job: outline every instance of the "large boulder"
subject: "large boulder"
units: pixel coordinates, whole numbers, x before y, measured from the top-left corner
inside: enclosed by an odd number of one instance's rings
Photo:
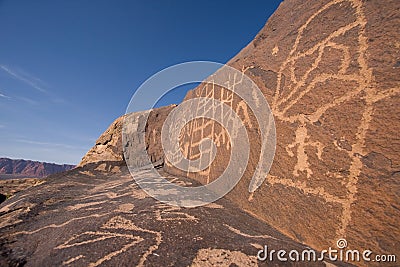
[[[250,142],[250,156],[244,176],[227,197],[246,210],[298,241],[319,249],[335,248],[337,239],[346,238],[349,248],[369,249],[377,253],[393,254],[399,251],[400,185],[399,175],[400,165],[400,107],[399,48],[400,2],[395,0],[380,1],[376,0],[364,1],[357,0],[313,1],[285,0],[253,41],[228,63],[254,80],[268,101],[274,116],[276,128],[276,152],[271,170],[260,187],[249,190],[249,185],[261,156],[262,141],[255,115],[242,99],[230,91],[211,84],[203,84],[187,94],[186,100],[202,96],[215,98],[231,106],[243,121],[247,129]],[[200,155],[199,145],[204,138],[213,139],[218,149],[215,159],[209,167],[199,172],[182,171],[166,160],[164,170],[172,174],[193,178],[204,184],[212,182],[221,175],[229,161],[231,151],[230,140],[222,125],[203,118],[190,121],[181,132],[180,141],[182,153],[189,159],[198,159]],[[121,144],[122,117],[103,134],[81,162],[80,166],[99,161],[123,161],[122,147],[130,144]],[[155,109],[145,125],[147,143],[143,146],[134,146],[140,150],[147,149],[154,164],[161,165],[165,162],[160,140],[161,126],[172,107],[168,107],[163,111]],[[232,80],[227,84],[234,85],[237,81]]]
[[[273,112],[276,126],[277,142],[275,158],[271,169],[265,181],[257,190],[249,192],[249,183],[260,157],[262,143],[254,115],[237,95],[211,84],[203,84],[187,94],[186,100],[202,96],[218,99],[231,106],[243,120],[248,130],[251,156],[244,177],[228,196],[231,200],[291,237],[319,249],[334,247],[338,239],[346,238],[349,248],[369,249],[377,253],[398,253],[400,246],[400,197],[400,137],[400,100],[399,51],[400,2],[393,0],[381,1],[375,0],[311,1],[285,0],[253,41],[228,63],[253,79],[262,91]],[[167,163],[165,170],[176,175],[184,175],[194,178],[203,183],[209,183],[221,175],[229,160],[230,146],[229,139],[222,126],[205,119],[191,121],[183,130],[180,141],[182,150],[189,159],[198,159],[200,154],[199,145],[203,138],[213,138],[219,150],[216,157],[210,167],[200,172],[184,172]]]
[[[162,150],[160,139],[162,125],[169,112],[177,105],[169,105],[171,106],[162,107],[150,110],[133,113],[122,116],[116,119],[108,128],[97,140],[95,144],[84,156],[78,166],[81,167],[90,164],[104,161],[119,162],[123,163],[124,159],[123,146],[127,152],[128,151],[138,154],[143,154],[143,151],[147,151],[153,164],[162,164],[164,157]],[[123,143],[122,132],[123,124],[130,128],[126,130],[126,133],[137,138],[131,138],[131,143]],[[140,132],[146,132],[145,137],[146,141],[145,144],[140,144],[139,137],[138,138]]]

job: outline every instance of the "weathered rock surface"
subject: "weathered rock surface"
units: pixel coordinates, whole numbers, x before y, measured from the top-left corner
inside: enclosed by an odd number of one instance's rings
[[[203,207],[187,209],[175,207],[163,204],[150,197],[135,184],[126,166],[120,166],[121,162],[106,162],[88,163],[85,167],[79,167],[66,174],[52,176],[44,183],[19,194],[3,203],[0,209],[0,266],[152,266],[231,266],[284,265],[290,265],[294,263],[282,263],[276,260],[272,262],[257,262],[256,254],[265,244],[271,249],[294,249],[301,251],[308,248],[283,235],[263,222],[251,216],[224,199]],[[295,266],[326,266],[324,261],[311,264],[303,262]],[[192,182],[185,178],[178,178],[180,182],[188,185]],[[177,177],[166,178],[176,181]]]
[[[95,266],[100,265],[192,265],[203,266],[204,262],[225,265],[257,265],[254,257],[261,246],[266,244],[272,248],[285,249],[302,246],[292,240],[317,249],[336,248],[337,239],[346,238],[349,249],[372,250],[374,254],[399,254],[400,248],[400,182],[399,178],[400,162],[400,107],[399,48],[400,2],[393,0],[382,1],[334,0],[311,1],[285,0],[252,42],[228,63],[252,78],[262,91],[273,111],[277,133],[277,144],[275,158],[270,172],[261,187],[249,193],[249,184],[260,157],[261,139],[255,116],[242,99],[224,89],[204,84],[187,94],[186,99],[203,96],[222,100],[238,113],[247,128],[250,141],[250,157],[244,177],[227,197],[233,203],[222,200],[209,206],[191,209],[178,209],[160,204],[140,190],[130,177],[124,165],[123,147],[135,147],[139,151],[148,150],[153,163],[160,166],[164,163],[163,170],[183,183],[189,183],[188,177],[206,184],[216,179],[227,165],[231,149],[229,139],[222,126],[203,119],[194,120],[183,129],[180,140],[182,152],[190,159],[198,159],[200,141],[205,138],[212,138],[219,147],[216,158],[209,168],[197,173],[179,171],[164,159],[160,141],[160,133],[163,122],[173,107],[151,110],[148,123],[133,129],[146,130],[146,144],[123,143],[121,136],[123,117],[118,119],[100,138],[80,163],[79,168],[19,194],[3,203],[0,209],[1,223],[0,227],[2,264],[57,265]],[[232,87],[237,80],[226,84]]]
[[[42,162],[27,160],[18,159],[0,158],[0,179],[4,179],[4,178],[8,179],[14,177],[44,177],[48,175],[65,171],[69,170],[75,167],[74,165],[62,164],[58,164]]]
[[[160,140],[161,127],[163,122],[175,105],[170,105],[170,106],[158,108],[148,111],[138,112],[133,116],[128,115],[122,116],[114,121],[109,127],[98,139],[95,144],[86,154],[82,159],[78,166],[83,166],[92,163],[103,161],[117,161],[124,162],[123,146],[127,149],[134,147],[134,151],[147,150],[151,158],[151,161],[155,163],[162,164],[164,159]],[[130,119],[137,118],[145,115],[147,116],[147,123],[141,121],[144,125],[136,126],[130,133],[136,137],[138,136],[137,130],[139,129],[146,132],[145,138],[146,140],[146,144],[140,144],[137,138],[132,137],[131,143],[122,145],[122,127],[125,119]],[[125,123],[127,125],[131,124]]]
[[[347,238],[349,248],[369,249],[377,253],[395,254],[400,252],[400,136],[400,94],[399,49],[400,1],[357,0],[311,1],[285,0],[254,40],[228,63],[254,79],[270,104],[275,120],[277,135],[277,146],[273,166],[264,183],[254,192],[248,192],[250,179],[259,160],[261,143],[254,114],[244,105],[242,100],[226,90],[217,89],[211,84],[202,85],[187,95],[186,100],[200,96],[216,98],[231,106],[242,118],[247,128],[251,142],[251,155],[245,175],[228,197],[244,209],[250,211],[281,231],[297,240],[320,249],[333,246],[339,238]],[[188,158],[195,159],[199,157],[199,143],[204,138],[213,138],[221,151],[209,169],[197,173],[183,173],[167,163],[165,170],[171,173],[192,177],[203,183],[211,182],[222,173],[229,159],[230,149],[228,135],[215,124],[203,119],[190,123],[182,133],[181,144]],[[227,85],[234,86],[233,78]]]
[[[256,82],[270,104],[275,119],[277,134],[277,146],[273,166],[263,185],[254,192],[249,192],[248,186],[260,156],[261,141],[254,115],[241,99],[225,90],[209,85],[203,85],[188,93],[186,99],[202,96],[219,99],[231,105],[243,120],[248,131],[251,155],[245,175],[228,197],[243,208],[250,211],[286,234],[297,240],[321,249],[334,245],[337,239],[346,238],[350,248],[370,249],[377,253],[395,253],[400,251],[400,202],[400,182],[398,173],[400,169],[400,123],[400,99],[399,52],[398,29],[400,25],[400,1],[385,1],[384,5],[378,0],[364,1],[353,0],[339,1],[302,1],[288,0],[283,2],[254,40],[228,63],[242,71]],[[199,143],[204,138],[212,138],[218,145],[217,156],[211,167],[199,173],[181,172],[167,162],[163,169],[172,174],[191,177],[203,183],[211,182],[222,173],[227,164],[230,153],[229,140],[224,129],[217,124],[201,119],[188,124],[182,134],[182,150],[189,159],[199,158]]]
[[[43,180],[36,178],[25,178],[23,179],[14,179],[0,180],[0,194],[4,196],[3,199],[0,199],[0,203],[1,203],[6,200],[6,199],[19,192],[25,190],[30,187],[35,186],[43,182],[41,181]]]

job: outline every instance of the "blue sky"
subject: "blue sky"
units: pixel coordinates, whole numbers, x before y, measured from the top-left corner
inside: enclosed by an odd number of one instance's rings
[[[157,72],[174,64],[196,60],[207,60],[225,63],[251,41],[277,7],[281,1],[230,1],[226,0],[210,1],[65,1],[44,0],[38,1],[2,0],[0,4],[0,157],[20,158],[51,162],[77,164],[98,137],[116,117],[123,115],[133,93],[144,81]],[[161,104],[179,103],[189,87],[185,86],[161,100]]]

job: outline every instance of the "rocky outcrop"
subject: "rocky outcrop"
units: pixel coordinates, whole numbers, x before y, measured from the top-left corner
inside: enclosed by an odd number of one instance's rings
[[[18,159],[0,158],[0,175],[5,175],[3,176],[8,178],[15,177],[44,177],[52,174],[61,172],[69,170],[75,167],[74,165],[70,165],[64,164],[60,165],[58,164],[34,161]]]
[[[0,208],[1,264],[60,265],[96,266],[101,265],[200,265],[204,263],[257,265],[254,256],[264,244],[273,249],[305,249],[304,245],[318,249],[336,248],[338,238],[347,239],[347,249],[370,250],[375,254],[398,254],[400,244],[399,205],[400,179],[399,101],[400,96],[398,28],[400,24],[399,1],[326,0],[318,1],[285,0],[253,41],[228,63],[253,79],[269,103],[275,119],[277,143],[273,166],[261,186],[249,191],[250,181],[263,152],[261,148],[263,143],[256,117],[244,101],[235,94],[212,84],[203,84],[187,94],[186,100],[202,96],[221,100],[232,108],[244,122],[250,141],[250,157],[243,177],[226,198],[208,206],[189,209],[164,205],[145,194],[133,181],[124,163],[123,148],[135,148],[137,152],[147,150],[154,165],[165,166],[160,170],[167,178],[187,186],[209,183],[218,178],[228,164],[231,148],[229,137],[222,126],[203,118],[191,121],[180,134],[181,151],[190,159],[196,159],[208,149],[198,147],[204,138],[213,139],[218,149],[215,159],[209,167],[199,172],[183,172],[164,159],[160,136],[162,124],[173,107],[169,107],[128,115],[132,125],[127,125],[134,141],[123,143],[121,135],[124,117],[120,118],[102,135],[77,168],[30,189],[29,194],[21,193],[5,201]],[[127,156],[139,166],[145,162],[133,152]],[[135,142],[136,134],[146,132],[146,143]],[[133,174],[140,177],[148,174],[146,169]],[[237,85],[240,80],[228,80],[227,86]],[[148,123],[142,120],[144,114],[149,114]]]
[[[398,1],[386,1],[384,6],[380,1],[339,0],[335,1],[307,1],[285,0],[253,41],[228,63],[253,79],[261,90],[271,107],[276,124],[277,142],[275,158],[270,172],[263,184],[256,190],[249,192],[249,184],[260,157],[262,143],[255,116],[246,104],[236,95],[217,86],[204,84],[187,94],[186,99],[192,99],[200,96],[218,99],[231,106],[244,121],[250,140],[250,157],[244,177],[227,197],[239,205],[293,238],[320,249],[335,245],[336,239],[346,238],[350,248],[370,249],[377,253],[394,253],[400,246],[400,226],[396,218],[400,217],[399,199],[400,185],[398,174],[400,169],[399,110],[400,81],[397,74],[399,69],[399,54],[398,29],[400,22]],[[191,121],[181,133],[181,149],[189,159],[197,159],[200,153],[199,144],[202,139],[211,138],[219,145],[216,158],[210,167],[200,172],[182,172],[167,161],[163,170],[175,175],[191,177],[204,184],[213,181],[224,171],[229,161],[230,149],[229,139],[222,126],[204,119]],[[156,157],[153,162],[163,158],[158,141],[147,138],[146,146],[156,145]],[[154,132],[155,139],[161,126],[157,124],[147,129]],[[121,148],[115,145],[118,156],[111,159],[122,160]],[[103,149],[106,141],[98,141],[99,149]]]
[[[122,130],[123,116],[114,121],[104,133],[97,139],[95,144],[84,156],[81,161],[78,165],[78,167],[83,166],[90,163],[102,161],[123,161],[122,144]]]
[[[376,253],[398,253],[400,246],[400,204],[399,200],[400,184],[399,174],[400,168],[400,107],[399,51],[400,1],[394,1],[361,1],[357,0],[319,1],[285,0],[253,41],[230,61],[229,65],[243,72],[254,80],[270,104],[275,119],[277,138],[276,154],[271,170],[264,183],[255,192],[249,192],[249,183],[260,157],[261,140],[254,115],[235,94],[209,84],[203,84],[187,95],[186,100],[198,97],[210,97],[221,100],[231,106],[245,123],[251,142],[251,155],[244,177],[227,197],[239,205],[295,239],[320,249],[334,246],[339,237],[347,239],[349,248],[370,249]],[[229,160],[230,149],[228,135],[216,124],[203,119],[190,123],[182,133],[181,147],[189,159],[198,159],[200,151],[198,145],[203,138],[212,138],[218,145],[219,153],[210,168],[197,173],[183,172],[168,164],[165,169],[172,174],[189,176],[203,183],[212,182],[222,173]]]
[[[78,166],[84,166],[90,163],[94,163],[102,161],[115,161],[124,162],[124,157],[123,148],[130,148],[134,147],[133,151],[140,151],[147,150],[152,162],[155,164],[162,164],[164,158],[160,140],[162,124],[169,113],[176,105],[170,105],[170,106],[158,108],[152,110],[140,112],[123,116],[115,120],[103,134],[98,139],[95,145],[84,156]],[[122,144],[122,127],[124,123],[124,120],[132,120],[132,123],[125,123],[125,124],[135,128],[130,129],[130,134],[137,136],[140,131],[145,133],[146,144],[140,144],[138,138],[132,138],[131,142],[129,143]],[[142,121],[145,115],[146,115],[147,121]],[[133,121],[137,122],[134,125]],[[133,158],[136,155],[132,155]]]

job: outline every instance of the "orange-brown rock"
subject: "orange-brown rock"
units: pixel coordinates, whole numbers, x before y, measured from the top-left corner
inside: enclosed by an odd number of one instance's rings
[[[229,139],[222,126],[204,119],[197,119],[188,124],[181,133],[181,149],[189,159],[198,159],[200,151],[198,145],[203,138],[212,138],[219,149],[210,167],[198,173],[182,172],[165,161],[160,142],[160,133],[163,122],[173,107],[152,110],[143,130],[147,131],[145,145],[123,144],[121,136],[123,116],[115,121],[83,159],[78,168],[55,179],[31,189],[34,194],[19,194],[3,203],[0,210],[3,224],[0,231],[4,237],[0,244],[3,257],[0,262],[16,264],[27,261],[34,265],[64,264],[90,265],[126,263],[157,265],[162,263],[184,265],[212,262],[223,255],[226,264],[234,263],[233,257],[243,264],[256,264],[254,254],[261,243],[275,241],[274,248],[303,247],[268,227],[271,226],[297,241],[317,249],[336,248],[336,242],[340,237],[347,240],[349,249],[372,250],[374,254],[398,254],[400,250],[400,197],[400,137],[400,80],[399,76],[400,60],[399,47],[400,1],[327,0],[315,1],[285,0],[253,41],[228,63],[254,80],[269,103],[274,116],[277,136],[276,152],[272,168],[261,186],[249,192],[249,184],[260,157],[262,140],[254,114],[238,96],[224,89],[205,83],[187,94],[186,100],[200,96],[218,98],[232,107],[244,122],[250,141],[250,158],[243,178],[227,197],[241,208],[234,207],[223,199],[213,206],[190,209],[175,209],[159,203],[144,193],[133,181],[123,163],[123,147],[129,146],[148,151],[152,162],[157,165],[165,164],[163,170],[173,175],[172,179],[190,183],[187,177],[196,179],[200,183],[212,183],[225,169],[231,152]],[[182,258],[175,253],[188,248],[188,253]],[[112,246],[102,241],[113,239]],[[98,251],[98,240],[102,245],[102,252]],[[23,217],[28,223],[20,223]],[[258,218],[250,217],[247,211]]]
[[[400,181],[399,177],[400,165],[400,92],[399,51],[400,1],[361,1],[357,0],[313,1],[285,0],[254,40],[227,64],[242,71],[256,82],[270,104],[275,119],[277,135],[277,146],[273,166],[264,183],[253,193],[248,192],[249,182],[259,158],[261,141],[251,111],[239,106],[239,98],[226,91],[216,90],[209,84],[200,86],[188,94],[186,99],[202,96],[215,98],[229,103],[245,122],[251,142],[251,155],[245,176],[228,196],[234,202],[295,239],[319,249],[334,247],[337,239],[346,237],[349,248],[370,249],[376,253],[398,253],[400,249]],[[199,155],[198,143],[203,138],[213,138],[219,145],[220,153],[210,168],[198,173],[183,173],[168,164],[165,169],[171,173],[189,176],[205,183],[213,180],[221,174],[227,163],[229,151],[228,141],[222,129],[205,131],[206,121],[198,120],[185,128],[182,134],[182,150],[186,149],[188,158],[195,159]]]
[[[130,144],[122,144],[122,126],[126,117],[131,115],[124,115],[115,120],[101,136],[97,140],[95,145],[84,156],[78,166],[83,166],[92,163],[103,161],[117,161],[124,162],[124,155],[122,146],[129,146],[137,148],[140,147],[140,143]],[[147,122],[143,129],[146,133],[146,144],[142,149],[147,151],[153,164],[162,164],[164,159],[160,140],[162,124],[169,113],[176,105],[171,105],[164,107],[158,108],[148,111],[138,112],[135,116],[148,113]]]
[[[350,248],[370,249],[377,253],[394,253],[400,250],[400,226],[397,219],[400,215],[399,191],[400,150],[399,131],[400,60],[398,35],[400,2],[389,0],[383,5],[380,1],[337,0],[333,1],[309,1],[285,0],[253,41],[228,63],[253,79],[262,91],[270,105],[275,119],[277,138],[276,154],[272,168],[264,183],[255,192],[248,192],[249,183],[259,159],[261,142],[254,114],[237,96],[221,88],[203,84],[187,94],[186,99],[202,96],[223,100],[233,108],[245,122],[250,141],[250,158],[245,175],[228,197],[242,207],[295,239],[320,249],[335,245],[337,239],[346,238]],[[163,169],[171,174],[188,176],[204,183],[212,181],[222,173],[227,164],[230,152],[229,141],[223,128],[204,119],[198,119],[187,125],[182,132],[181,149],[189,159],[197,159],[200,153],[198,145],[203,138],[212,138],[218,145],[217,157],[210,168],[198,173],[182,172],[167,162]],[[84,158],[80,165],[101,160],[122,160],[123,156],[119,141],[121,119],[118,119]],[[157,137],[165,116],[161,116],[156,124],[148,123],[146,135],[146,145],[154,162],[164,161]],[[115,131],[118,137],[112,136]]]

